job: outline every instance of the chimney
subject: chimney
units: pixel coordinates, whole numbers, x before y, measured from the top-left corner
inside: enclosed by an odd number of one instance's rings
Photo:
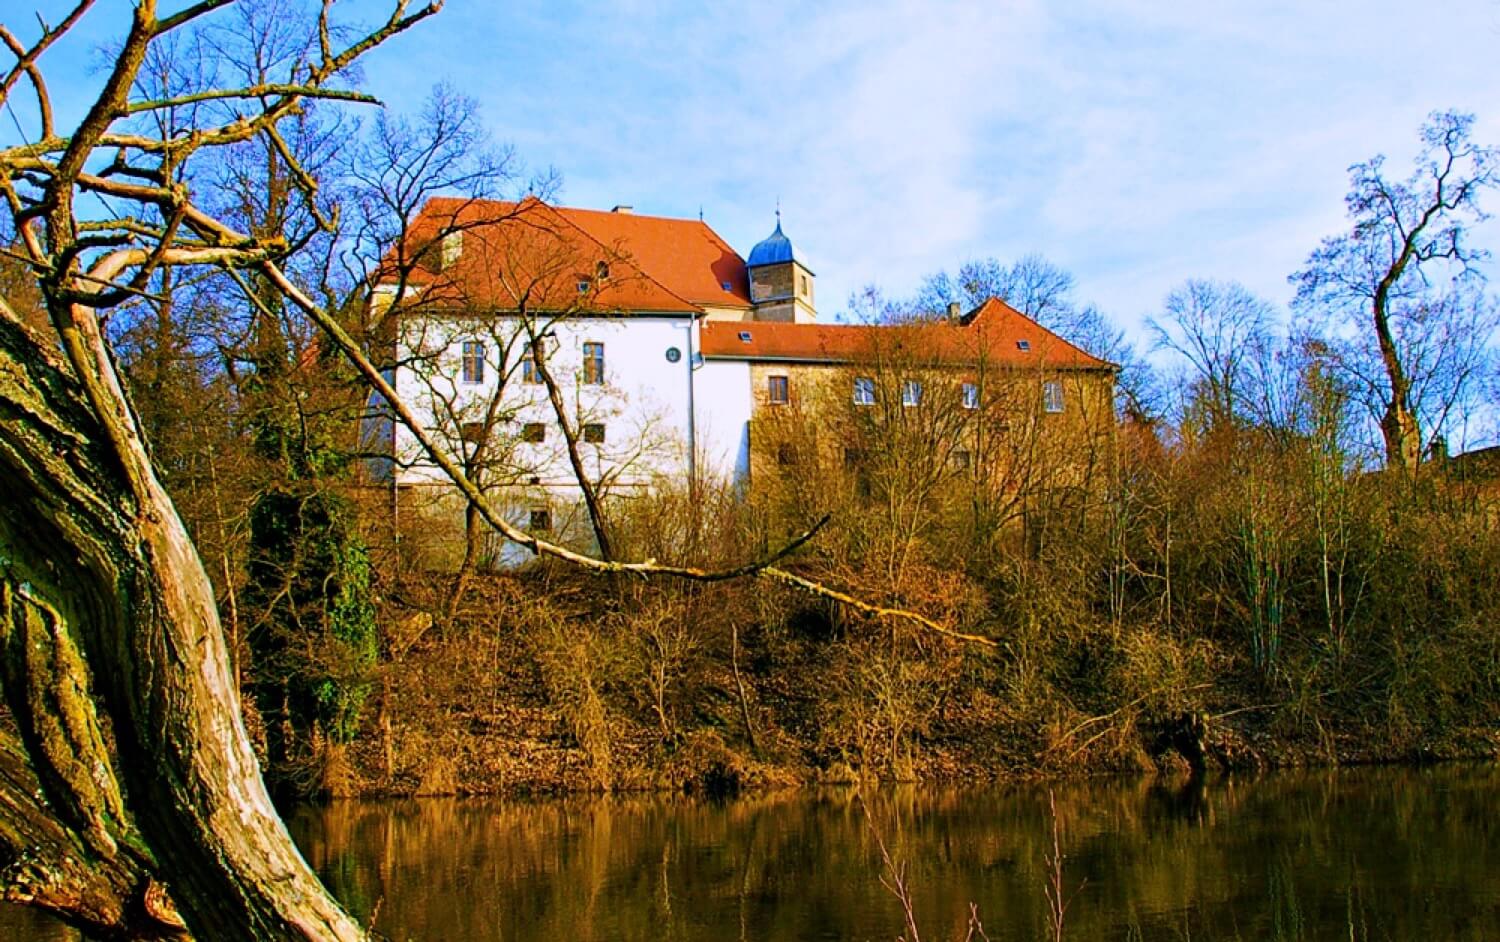
[[[448,269],[461,257],[463,242],[463,230],[455,230],[444,234],[440,241],[440,267],[444,270]]]
[[[625,204],[617,204],[612,208],[611,212],[617,214],[629,214],[633,213],[633,206]]]
[[[956,301],[950,301],[947,306],[947,318],[950,322],[959,323],[961,316],[961,309],[960,304]]]

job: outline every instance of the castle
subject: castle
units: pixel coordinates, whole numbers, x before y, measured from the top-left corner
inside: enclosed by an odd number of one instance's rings
[[[426,205],[380,271],[373,312],[389,338],[394,389],[519,527],[576,543],[588,543],[580,505],[580,474],[612,502],[629,502],[668,480],[711,479],[756,488],[768,474],[767,464],[788,464],[787,445],[767,457],[771,426],[790,411],[872,410],[883,403],[914,411],[936,409],[951,385],[952,408],[987,416],[1021,414],[1054,430],[1082,425],[1101,435],[1112,425],[1113,368],[997,300],[929,322],[903,326],[830,324],[818,321],[814,273],[777,222],[774,231],[742,257],[705,222],[640,215],[624,205],[605,211],[558,207],[533,199],[514,202],[436,198]],[[408,431],[391,423],[371,432],[391,458],[387,477],[403,513],[430,521],[462,519],[462,502]],[[489,555],[496,565],[522,562],[521,550],[496,543]],[[954,460],[976,460],[964,446],[954,445]]]

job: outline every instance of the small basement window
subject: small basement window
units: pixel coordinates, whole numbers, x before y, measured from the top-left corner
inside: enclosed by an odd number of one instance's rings
[[[587,443],[600,444],[605,441],[605,425],[602,423],[585,423],[582,428],[582,433],[583,441]]]
[[[540,443],[545,441],[546,435],[546,426],[542,423],[524,423],[522,430],[521,441],[532,443]]]

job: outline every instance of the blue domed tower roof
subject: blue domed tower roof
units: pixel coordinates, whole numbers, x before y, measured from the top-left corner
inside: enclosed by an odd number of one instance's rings
[[[793,246],[789,238],[783,233],[780,222],[780,214],[778,209],[776,227],[773,233],[753,247],[747,260],[747,267],[755,267],[790,262],[796,260]]]

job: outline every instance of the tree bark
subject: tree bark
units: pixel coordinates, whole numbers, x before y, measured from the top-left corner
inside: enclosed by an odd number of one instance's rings
[[[1389,300],[1392,287],[1404,271],[1412,252],[1410,241],[1377,286],[1372,303],[1372,315],[1381,359],[1390,385],[1389,398],[1380,422],[1388,466],[1414,472],[1421,456],[1421,433],[1415,413],[1411,406],[1411,383],[1402,364],[1390,324]]]
[[[87,844],[92,857],[110,866],[130,866],[138,838],[141,870],[152,859],[175,879],[170,891],[188,925],[198,937],[231,940],[354,940],[364,933],[334,902],[298,853],[268,797],[243,722],[211,586],[172,503],[158,482],[92,313],[54,311],[71,362],[59,363],[54,348],[17,324],[0,317],[0,576],[31,609],[29,627],[52,645],[53,689],[64,689],[45,710],[5,683],[34,760],[50,805]],[[111,731],[119,761],[114,766],[99,730]],[[43,742],[48,739],[74,753],[71,765]],[[90,719],[96,695],[105,715]],[[112,788],[115,773],[124,787]]]
[[[0,873],[4,873],[3,896],[6,901],[41,908],[92,938],[111,940],[185,940],[189,938],[161,885],[155,881],[145,859],[136,852],[102,857],[76,832],[63,825],[61,815],[42,798],[45,789],[27,761],[26,752],[9,735],[0,735]]]

